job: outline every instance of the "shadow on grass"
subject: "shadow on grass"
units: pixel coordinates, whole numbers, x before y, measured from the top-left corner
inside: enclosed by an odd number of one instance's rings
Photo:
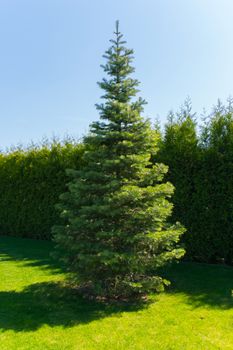
[[[54,245],[52,242],[39,240],[26,239],[4,236],[0,236],[0,261],[18,261],[22,262],[23,266],[33,267],[39,267],[42,269],[48,269],[52,271],[52,273],[60,273],[64,271],[64,267],[56,260],[52,258],[51,253],[54,249]]]
[[[84,324],[95,320],[113,315],[117,315],[121,316],[121,312],[126,311],[128,312],[140,310],[150,304],[140,304],[135,305],[119,304],[111,304],[107,305],[99,302],[94,301],[90,302],[80,297],[75,290],[57,283],[45,283],[31,284],[22,291],[4,291],[0,292],[0,329],[4,330],[25,331],[32,331],[37,329],[46,324],[52,327],[56,326],[69,327],[79,324]],[[233,286],[233,268],[222,265],[212,265],[193,263],[182,263],[172,266],[163,271],[162,275],[171,281],[171,287],[167,292],[176,295],[182,295],[181,302],[188,303],[192,308],[201,307],[205,307],[221,309],[229,309],[233,307],[233,298],[232,294]],[[54,245],[50,242],[4,237],[0,237],[0,257],[1,261],[19,261],[28,266],[38,266],[41,268],[50,269],[52,273],[61,272],[62,268],[51,258],[50,253]]]
[[[206,307],[222,309],[228,309],[233,308],[233,267],[222,265],[213,265],[197,263],[180,263],[180,264],[172,266],[163,273],[163,276],[171,281],[171,287],[168,292],[174,294],[179,293],[184,294],[187,303],[193,306],[194,308],[199,307]]]
[[[119,314],[124,311],[130,312],[135,311],[147,306],[149,303],[125,304],[105,304],[95,301],[89,301],[84,299],[78,295],[76,290],[70,288],[57,283],[45,283],[32,284],[20,292],[12,291],[8,291],[0,292],[0,330],[4,331],[8,330],[21,331],[33,331],[46,324],[52,327],[56,326],[69,327],[79,324],[85,324],[98,319],[116,314]]]
[[[95,301],[89,301],[84,299],[78,294],[76,290],[57,282],[44,282],[30,285],[21,291],[0,291],[0,329],[4,331],[8,330],[21,331],[32,331],[38,329],[43,325],[69,327],[79,324],[88,323],[94,320],[109,316],[115,314],[119,314],[124,311],[134,311],[147,306],[147,303],[131,304],[106,304]],[[32,267],[32,266],[50,270],[52,274],[63,272],[64,268],[55,260],[51,256],[54,246],[52,242],[44,241],[0,236],[0,262],[8,261],[19,262],[24,266]]]

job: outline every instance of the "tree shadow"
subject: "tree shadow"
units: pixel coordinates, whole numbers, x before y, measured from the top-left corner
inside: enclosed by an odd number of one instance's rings
[[[31,284],[22,291],[4,291],[0,292],[0,329],[4,330],[25,331],[32,331],[37,329],[46,324],[52,327],[56,326],[71,327],[75,325],[88,323],[94,320],[113,315],[119,315],[121,318],[121,313],[125,311],[129,312],[138,310],[147,307],[150,303],[120,304],[105,304],[95,301],[88,301],[84,299],[75,290],[58,282],[44,283]],[[203,307],[220,309],[225,310],[233,307],[233,268],[225,265],[213,265],[181,262],[183,263],[172,265],[161,272],[161,275],[171,281],[171,287],[167,292],[173,294],[179,294],[185,297],[185,301],[192,308]],[[49,242],[26,239],[20,239],[8,237],[0,237],[0,261],[18,261],[25,266],[39,266],[40,268],[49,269],[53,273],[61,272],[64,268],[51,258],[50,252],[53,248],[53,244]]]
[[[58,283],[45,283],[32,284],[20,292],[14,291],[8,291],[0,292],[0,330],[4,331],[9,330],[13,330],[17,332],[21,331],[34,331],[46,324],[52,327],[56,326],[69,327],[79,324],[85,324],[98,319],[116,314],[120,316],[123,311],[132,312],[146,307],[150,304],[144,302],[132,304],[123,303],[119,304],[108,304],[101,302],[84,300],[81,296],[77,294],[77,290]]]
[[[46,324],[52,327],[56,326],[71,327],[77,324],[87,323],[100,318],[109,316],[113,314],[119,314],[124,311],[134,311],[145,307],[150,303],[140,302],[133,304],[106,303],[94,301],[89,301],[81,297],[77,290],[61,282],[43,282],[30,285],[21,291],[0,291],[0,329],[4,331],[8,330],[21,331],[32,331],[37,329]],[[64,272],[64,268],[58,261],[54,260],[51,256],[54,246],[52,242],[3,236],[0,236],[0,262],[8,261],[19,262],[21,266],[39,267],[41,269],[47,269],[53,274]]]
[[[13,237],[4,236],[0,236],[0,261],[20,261],[23,266],[36,267],[38,266],[42,269],[50,270],[54,273],[60,273],[66,270],[65,269],[64,266],[57,260],[52,257],[51,253],[54,249],[54,245],[53,242],[47,241],[29,239],[25,238],[25,239]]]
[[[171,281],[171,287],[168,292],[173,294],[180,293],[184,294],[186,298],[186,302],[194,308],[201,307],[206,307],[222,309],[228,309],[233,308],[233,267],[224,265],[213,265],[198,263],[190,263],[184,262],[177,265],[174,265],[164,271],[163,276]]]

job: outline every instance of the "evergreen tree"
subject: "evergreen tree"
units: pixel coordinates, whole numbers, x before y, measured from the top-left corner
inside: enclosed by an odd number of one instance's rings
[[[117,21],[115,36],[104,56],[107,61],[102,67],[109,77],[102,80],[99,85],[104,91],[102,98],[106,101],[96,106],[100,113],[100,120],[91,124],[90,133],[84,140],[86,151],[84,155],[85,166],[80,170],[69,170],[68,172],[72,179],[68,185],[69,191],[61,195],[61,200],[59,208],[64,219],[64,225],[54,227],[53,232],[58,249],[62,250],[62,257],[72,274],[79,284],[92,286],[95,293],[101,295],[122,297],[162,289],[166,281],[157,274],[157,269],[169,261],[180,258],[184,253],[184,249],[175,246],[184,230],[179,223],[172,225],[166,222],[167,217],[171,215],[172,205],[169,201],[174,189],[171,184],[162,182],[164,175],[167,171],[167,167],[162,164],[152,165],[151,161],[152,156],[157,150],[158,137],[156,132],[152,131],[148,120],[144,120],[141,116],[145,102],[142,98],[135,99],[139,82],[129,76],[135,71],[131,65],[133,50],[127,49],[118,28]]]
[[[174,184],[176,190],[173,199],[174,205],[174,209],[171,220],[175,221],[179,218],[185,226],[188,232],[182,237],[185,243],[187,254],[190,258],[190,252],[192,255],[194,248],[196,252],[198,238],[194,239],[194,234],[199,232],[194,229],[198,223],[198,219],[197,214],[199,210],[198,206],[200,202],[200,197],[196,197],[198,172],[200,167],[200,151],[198,145],[197,125],[196,124],[195,115],[192,111],[192,106],[191,101],[188,97],[178,113],[169,112],[168,120],[165,126],[165,130],[157,157],[160,161],[165,163],[169,168],[169,170],[165,177],[166,179]]]
[[[198,222],[195,226],[196,238],[196,250],[199,249],[201,261],[214,262],[224,261],[229,264],[233,264],[233,182],[233,111],[231,98],[226,106],[219,100],[217,104],[214,108],[209,120],[202,132],[201,138],[202,142],[202,166],[200,172],[200,178],[198,192],[197,191],[198,198],[199,218]]]

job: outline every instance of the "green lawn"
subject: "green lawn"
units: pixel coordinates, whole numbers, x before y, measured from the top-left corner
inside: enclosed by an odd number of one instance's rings
[[[171,267],[165,274],[173,283],[169,291],[152,297],[152,302],[148,305],[143,307],[131,305],[116,306],[84,301],[73,292],[57,282],[64,280],[64,275],[59,267],[50,258],[49,254],[53,244],[46,242],[4,237],[0,237],[0,350],[25,350],[70,349],[83,350],[87,349],[110,350],[114,349],[169,350],[183,350],[233,349],[233,268],[224,266],[184,263]]]

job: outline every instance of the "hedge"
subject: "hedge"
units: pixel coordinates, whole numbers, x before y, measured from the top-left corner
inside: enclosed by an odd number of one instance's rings
[[[186,227],[187,231],[182,238],[186,248],[186,258],[206,262],[220,262],[233,263],[233,110],[230,104],[228,107],[219,106],[214,111],[206,124],[199,133],[195,117],[188,105],[177,115],[170,115],[164,131],[161,135],[160,148],[155,160],[166,164],[170,167],[166,179],[172,182],[175,187],[175,193],[173,198],[174,208],[171,220],[175,222],[179,221]],[[82,157],[84,150],[84,145],[68,141],[66,142],[56,142],[26,149],[16,149],[7,153],[0,153],[0,234],[42,239],[51,239],[51,227],[55,224],[59,223],[60,219],[55,207],[61,193],[66,192],[66,184],[69,180],[66,174],[66,168],[72,168],[81,169],[83,162]]]
[[[55,204],[58,202],[59,195],[65,191],[68,180],[65,170],[72,167],[80,168],[82,161],[83,145],[70,142],[60,143],[62,142],[53,142],[52,144],[32,147],[27,149],[17,149],[7,153],[0,154],[0,234],[34,238],[39,239],[51,239],[51,226],[60,221],[58,213],[55,208]]]
[[[187,230],[183,238],[186,248],[186,258],[206,262],[223,262],[233,264],[233,111],[231,107],[217,106],[206,124],[199,134],[194,117],[187,111],[181,116],[170,118],[166,125],[158,156],[160,160],[169,166],[168,180],[172,182],[176,188],[173,200],[174,208],[172,219],[174,221],[180,220]]]

